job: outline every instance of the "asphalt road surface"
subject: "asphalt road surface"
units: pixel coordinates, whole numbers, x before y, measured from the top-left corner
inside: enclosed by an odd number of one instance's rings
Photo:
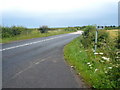
[[[65,61],[64,59],[63,50],[64,46],[72,40],[77,37],[81,34],[81,31],[78,32],[69,34],[65,34],[52,36],[40,38],[37,38],[26,40],[14,42],[2,45],[2,49],[0,49],[0,52],[2,52],[2,61],[3,65],[2,67],[3,73],[3,77],[2,75],[3,80],[2,82],[3,88],[84,88],[86,87],[82,80],[78,78],[74,71]]]

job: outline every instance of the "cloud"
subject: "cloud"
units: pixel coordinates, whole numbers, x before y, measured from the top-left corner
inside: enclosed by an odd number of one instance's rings
[[[95,10],[101,8],[104,4],[109,3],[107,4],[112,3],[114,3],[118,1],[119,0],[3,0],[2,3],[2,8],[3,12],[14,11],[30,12],[33,13],[42,13],[57,12],[70,12],[76,10],[80,9],[79,10],[81,11],[94,9],[92,10]]]
[[[63,26],[68,25],[73,25],[84,24],[84,25],[87,24],[113,24],[117,22],[116,18],[117,16],[117,4],[119,0],[2,0],[2,4],[0,6],[2,6],[1,9],[3,12],[3,20],[4,24],[10,25],[10,24],[14,25],[15,24],[22,25],[26,25],[30,26],[35,25],[42,25],[46,24],[52,26],[57,26],[61,25]]]

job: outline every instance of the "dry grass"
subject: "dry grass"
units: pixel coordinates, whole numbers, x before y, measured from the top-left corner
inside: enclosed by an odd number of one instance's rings
[[[107,31],[112,39],[114,39],[118,37],[118,30],[107,30]]]

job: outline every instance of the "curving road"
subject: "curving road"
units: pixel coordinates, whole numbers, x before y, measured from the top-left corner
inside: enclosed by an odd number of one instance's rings
[[[82,81],[76,76],[74,71],[67,65],[64,59],[63,52],[64,45],[65,45],[75,38],[79,36],[82,32],[81,31],[73,33],[58,35],[40,38],[37,38],[26,40],[4,44],[2,45],[2,49],[0,49],[1,53],[2,51],[3,73],[3,79],[2,84],[3,82],[3,88],[82,88],[86,87]]]

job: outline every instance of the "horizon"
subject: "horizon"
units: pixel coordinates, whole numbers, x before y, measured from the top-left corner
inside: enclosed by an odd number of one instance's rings
[[[99,26],[97,25],[84,25],[82,26],[67,26],[55,27],[47,27],[50,28],[63,28],[74,27],[78,27],[91,26]],[[14,26],[19,27],[32,28],[30,29],[35,28],[40,28],[42,26],[36,27],[28,27],[17,25],[14,25],[10,26],[1,26],[4,27],[13,27]],[[106,26],[109,27],[113,26],[118,27],[120,27],[120,26],[116,25],[108,25],[102,26],[104,25],[99,25],[101,28],[101,26],[106,27]],[[43,26],[44,26],[44,25],[43,24]]]

